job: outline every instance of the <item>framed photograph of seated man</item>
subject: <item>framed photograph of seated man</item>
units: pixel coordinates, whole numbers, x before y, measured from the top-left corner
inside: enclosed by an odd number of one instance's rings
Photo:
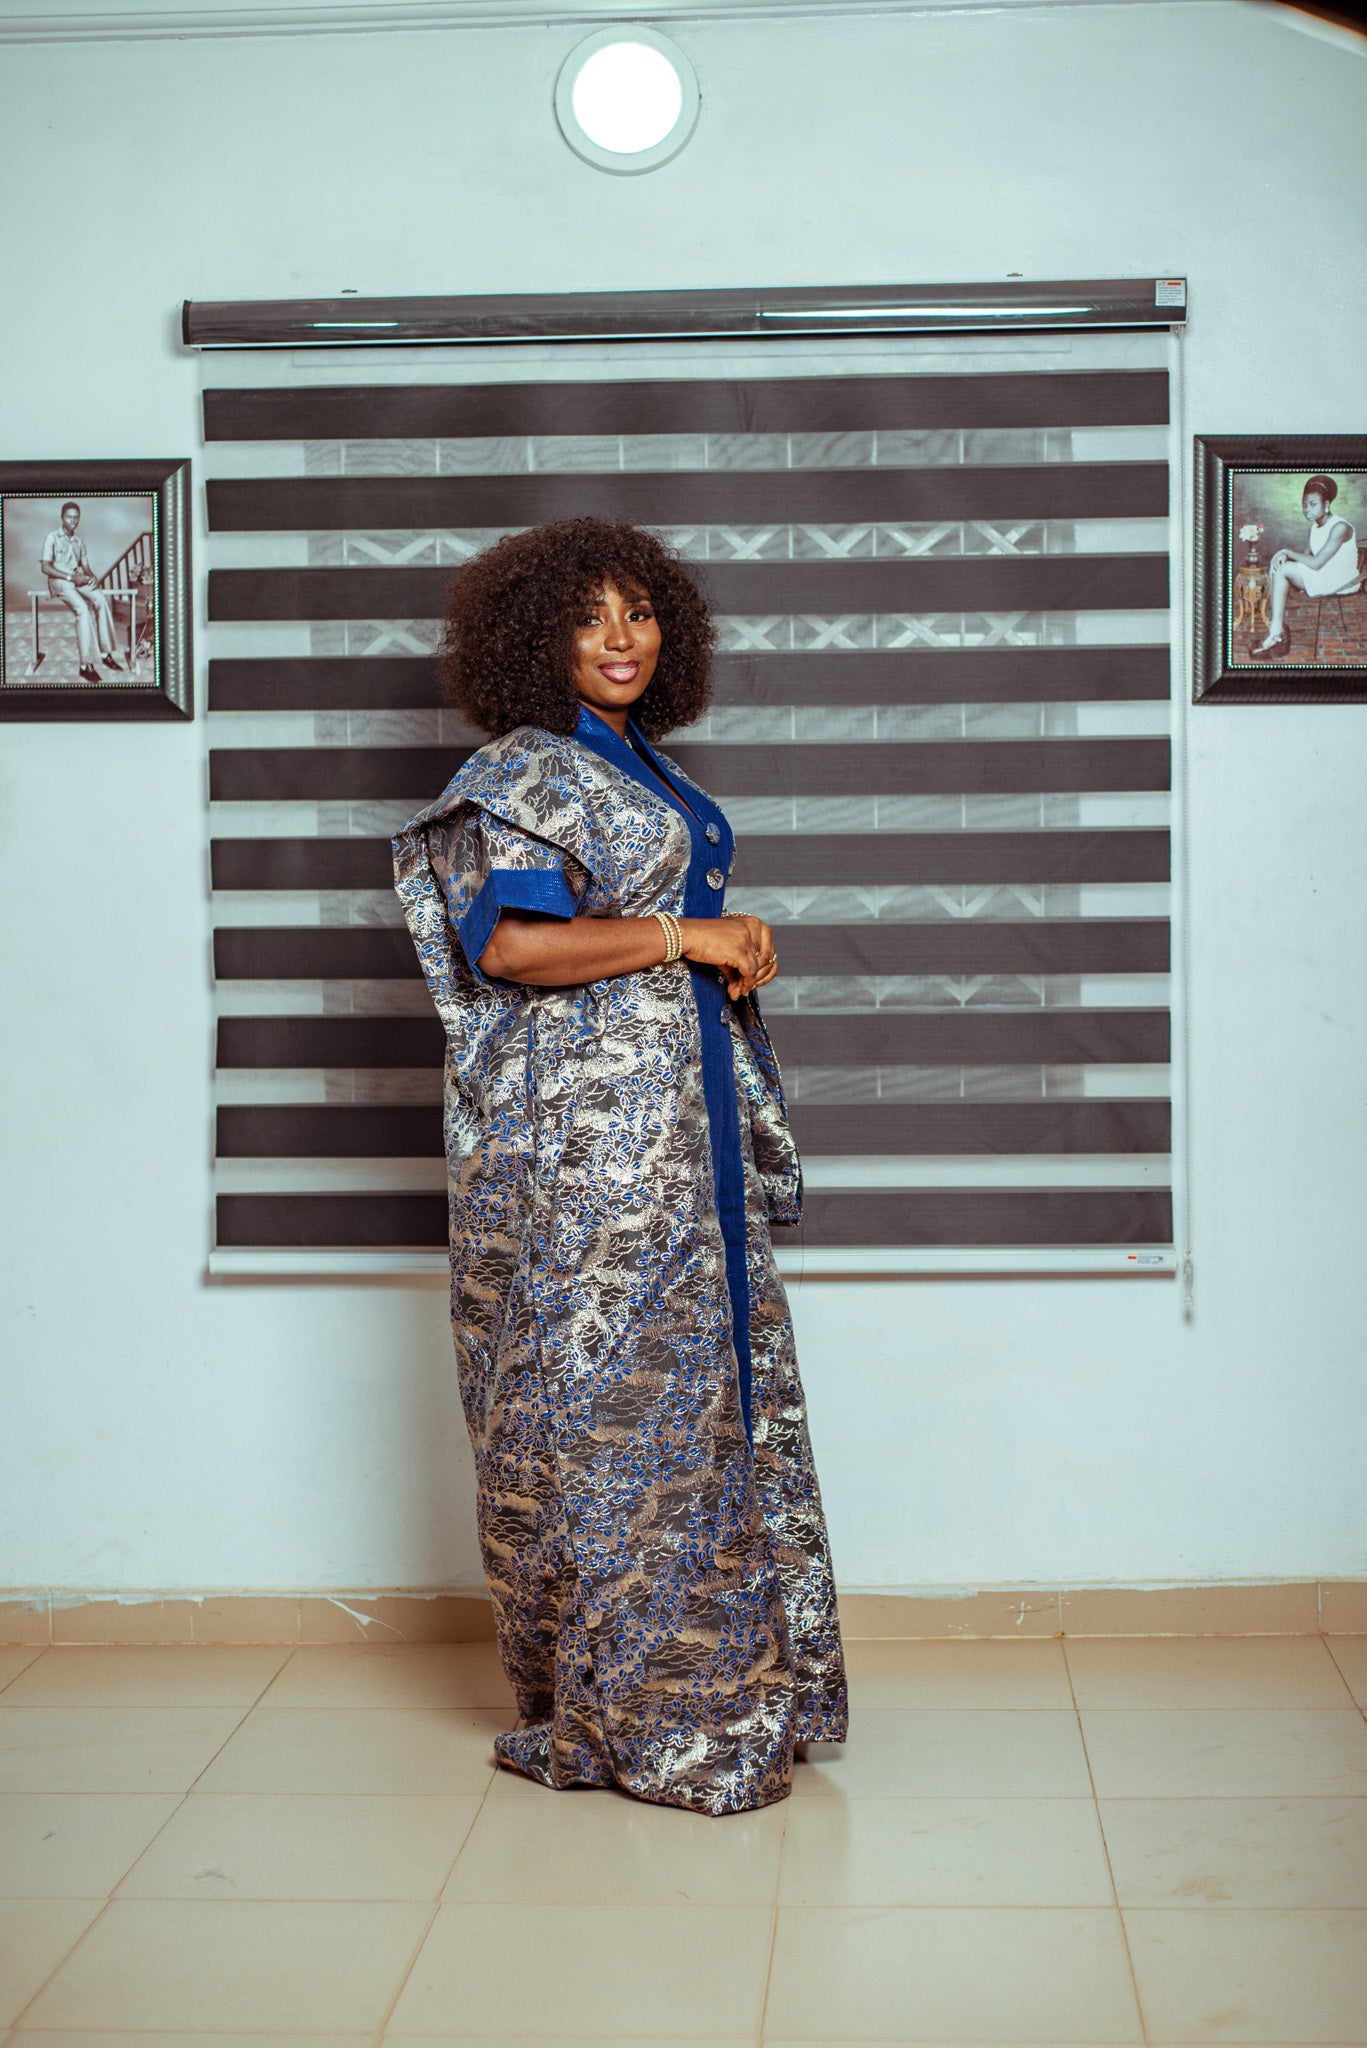
[[[188,718],[193,715],[188,525],[189,462],[180,458],[118,461],[0,463],[0,718],[15,720],[82,720]]]
[[[1321,435],[1289,437],[1195,437],[1195,651],[1193,698],[1197,703],[1367,702],[1367,437]]]

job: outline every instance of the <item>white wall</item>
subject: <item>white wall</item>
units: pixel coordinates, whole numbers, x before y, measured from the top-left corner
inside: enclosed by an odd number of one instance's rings
[[[197,369],[176,341],[181,298],[975,279],[1189,275],[1188,424],[1193,432],[1363,431],[1367,60],[1240,0],[1133,5],[680,25],[706,95],[696,136],[676,162],[645,178],[606,178],[567,153],[550,118],[551,81],[574,27],[0,48],[1,455],[34,458],[198,453]],[[1351,1575],[1367,1566],[1363,1524],[1363,791],[1367,708],[1204,708],[1191,718],[1196,1319],[1185,1325],[1172,1283],[1027,1279],[802,1284],[793,1298],[838,1566],[847,1586]],[[468,1472],[440,1288],[207,1283],[211,1061],[204,724],[0,727],[0,850],[6,1402],[0,1583],[98,1588],[341,1588],[479,1583]]]

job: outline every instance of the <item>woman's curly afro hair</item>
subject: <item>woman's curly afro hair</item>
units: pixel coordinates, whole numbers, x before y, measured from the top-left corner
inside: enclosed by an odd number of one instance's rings
[[[451,587],[439,654],[443,693],[476,727],[496,737],[524,723],[566,736],[574,731],[580,706],[572,683],[572,645],[577,615],[585,600],[610,581],[626,592],[646,592],[662,629],[657,669],[632,714],[647,737],[655,739],[698,718],[707,704],[715,627],[701,591],[677,554],[653,533],[626,523],[583,517],[545,524],[502,539],[457,572]]]

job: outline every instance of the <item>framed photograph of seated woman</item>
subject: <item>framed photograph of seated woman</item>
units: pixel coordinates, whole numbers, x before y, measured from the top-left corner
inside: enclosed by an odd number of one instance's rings
[[[193,715],[187,513],[189,462],[178,458],[145,460],[0,463],[0,718],[15,720],[86,720],[187,718]]]
[[[1298,702],[1367,702],[1367,437],[1318,435],[1289,437],[1195,437],[1196,530],[1194,702]]]

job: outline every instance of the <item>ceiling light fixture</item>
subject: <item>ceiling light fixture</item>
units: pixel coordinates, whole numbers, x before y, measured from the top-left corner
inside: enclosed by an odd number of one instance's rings
[[[619,174],[634,174],[654,169],[673,158],[686,145],[698,117],[700,96],[694,69],[678,46],[657,32],[632,23],[596,32],[575,46],[560,69],[555,90],[555,111],[564,139],[581,158],[598,168]]]

